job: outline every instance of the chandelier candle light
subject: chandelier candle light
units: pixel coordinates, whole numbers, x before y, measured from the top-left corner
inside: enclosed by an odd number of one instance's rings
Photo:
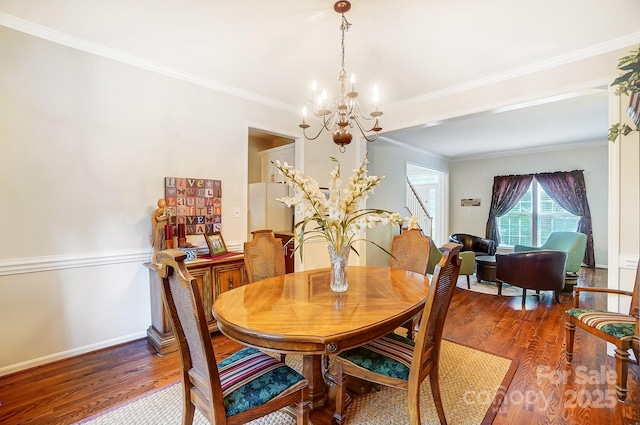
[[[358,236],[366,232],[367,228],[372,228],[380,224],[397,224],[408,223],[409,228],[417,228],[417,220],[416,216],[401,218],[400,214],[380,209],[358,209],[360,202],[365,201],[384,177],[368,176],[366,166],[369,161],[365,158],[349,179],[347,188],[343,190],[339,162],[334,158],[330,159],[338,164],[332,171],[328,198],[320,188],[316,180],[302,173],[286,163],[282,164],[278,161],[273,162],[279,172],[294,189],[295,195],[276,199],[289,207],[295,207],[298,215],[303,219],[295,225],[294,232],[301,258],[304,242],[313,239],[322,239],[326,241],[331,263],[331,272],[330,287],[335,292],[344,292],[348,289],[347,270],[349,254],[351,249],[359,255],[352,245],[357,240],[367,240]],[[372,243],[391,255],[386,249],[371,241],[366,241]],[[316,223],[310,230],[306,230],[308,223]]]
[[[327,102],[327,92],[324,88],[321,93],[317,94],[317,84],[313,80],[312,87],[312,98],[308,102],[311,113],[321,120],[322,125],[316,135],[311,137],[307,135],[306,131],[310,126],[306,121],[308,110],[306,106],[302,109],[302,123],[298,126],[303,129],[304,137],[309,140],[316,140],[324,130],[333,131],[333,142],[340,146],[340,151],[345,152],[345,146],[352,141],[352,135],[348,128],[357,127],[365,139],[370,142],[375,141],[381,128],[379,122],[379,117],[383,115],[383,111],[379,111],[379,95],[377,83],[373,87],[373,97],[374,111],[369,114],[370,118],[363,115],[358,99],[359,94],[355,90],[355,74],[350,75],[350,91],[347,93],[347,75],[345,71],[345,33],[351,25],[346,19],[344,13],[350,10],[351,4],[347,1],[339,1],[334,4],[334,10],[342,15],[341,32],[341,70],[338,76],[340,90],[339,99]],[[372,125],[368,130],[364,126],[362,120],[373,121]]]

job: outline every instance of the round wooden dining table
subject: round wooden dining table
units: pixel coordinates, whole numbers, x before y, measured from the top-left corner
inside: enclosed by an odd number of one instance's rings
[[[329,287],[330,268],[292,273],[248,284],[220,294],[214,304],[213,311],[220,331],[230,338],[246,345],[277,352],[301,354],[303,359],[303,374],[309,383],[309,393],[314,409],[323,406],[327,398],[322,369],[322,354],[332,355],[360,345],[389,333],[415,316],[423,309],[429,289],[428,277],[413,272],[385,267],[354,266],[347,269],[348,291],[334,294]]]

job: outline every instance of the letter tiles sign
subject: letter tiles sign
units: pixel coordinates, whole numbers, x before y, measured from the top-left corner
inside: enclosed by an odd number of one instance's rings
[[[205,234],[221,230],[221,220],[222,208],[221,199],[222,193],[220,180],[191,178],[165,177],[165,197],[167,208],[171,211],[171,224],[186,224],[186,234]]]

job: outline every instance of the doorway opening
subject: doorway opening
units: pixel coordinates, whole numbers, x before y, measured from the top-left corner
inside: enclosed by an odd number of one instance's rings
[[[247,180],[248,184],[247,201],[247,240],[251,240],[253,231],[267,229],[273,230],[275,237],[282,239],[285,250],[285,264],[287,273],[293,272],[295,268],[293,255],[294,245],[293,236],[294,210],[275,199],[285,196],[289,196],[289,188],[273,163],[277,160],[281,163],[285,162],[295,167],[295,139],[250,127],[248,131],[248,157]]]
[[[448,174],[442,171],[430,169],[420,165],[406,162],[406,178],[412,189],[405,191],[405,205],[409,205],[414,191],[428,214],[428,219],[424,221],[421,226],[425,235],[430,236],[438,246],[441,244],[446,230],[447,222],[446,191]],[[418,212],[414,209],[419,209],[422,207],[412,207],[410,213],[418,216]]]

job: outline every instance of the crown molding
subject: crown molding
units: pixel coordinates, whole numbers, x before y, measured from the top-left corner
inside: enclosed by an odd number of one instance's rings
[[[289,112],[298,113],[297,107],[189,73],[185,72],[114,49],[73,36],[17,17],[0,11],[0,25],[59,44],[156,73],[257,103]],[[640,31],[619,38],[595,45],[533,64],[440,90],[388,105],[388,110],[409,106],[441,98],[545,70],[592,57],[636,44],[640,41]]]
[[[376,140],[405,149],[411,150],[434,158],[449,161],[450,159],[444,156],[416,146],[403,142],[389,138],[385,136],[379,136]]]
[[[287,104],[208,79],[148,60],[96,43],[91,42],[14,16],[0,11],[0,25],[18,31],[52,42],[99,56],[172,78],[176,79],[250,101],[289,112],[297,113],[297,108]]]
[[[593,57],[636,44],[640,42],[640,31],[605,42],[549,59],[545,60],[526,66],[507,71],[458,85],[419,96],[389,105],[386,109],[391,110],[426,102],[502,82],[564,65]]]
[[[518,156],[546,152],[550,152],[598,146],[604,146],[608,143],[605,138],[601,140],[593,140],[571,143],[567,143],[543,146],[532,148],[517,149],[490,153],[482,154],[474,154],[456,157],[448,158],[450,162],[456,162],[471,161],[503,157]]]

